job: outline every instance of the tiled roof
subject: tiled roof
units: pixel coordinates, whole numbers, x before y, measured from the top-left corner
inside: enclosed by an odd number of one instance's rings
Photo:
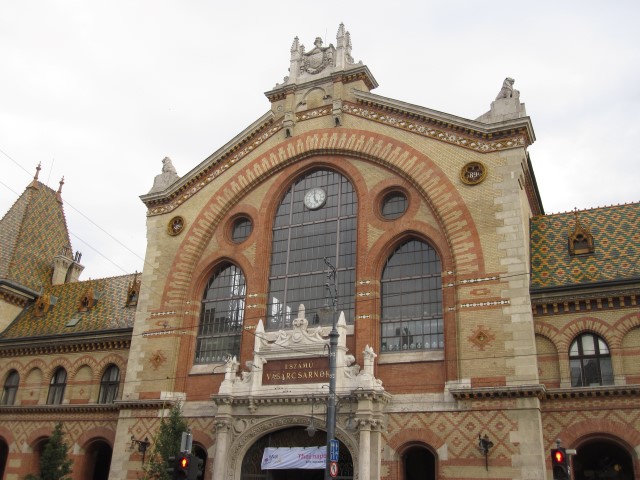
[[[55,191],[35,180],[23,193],[0,221],[0,278],[5,278],[36,291],[51,285],[53,257],[62,253],[63,249],[71,250],[71,244],[61,201]]]
[[[68,283],[52,286],[44,291],[57,301],[45,314],[39,317],[35,313],[34,303],[26,308],[23,312],[0,336],[0,340],[14,338],[32,338],[42,336],[85,333],[133,327],[135,306],[126,306],[128,288],[135,279],[135,275],[126,275],[85,281]],[[83,312],[78,311],[82,299],[91,288],[97,298],[95,305],[87,311]]]
[[[640,279],[640,203],[629,204],[534,217],[531,221],[531,290],[577,285],[587,285],[596,283]],[[592,233],[594,244],[594,252],[589,254],[569,255],[569,236],[574,230],[577,218],[583,228]]]

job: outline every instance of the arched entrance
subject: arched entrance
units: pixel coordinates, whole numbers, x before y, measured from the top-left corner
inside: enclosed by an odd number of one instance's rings
[[[292,427],[267,434],[260,438],[249,448],[242,462],[241,480],[323,480],[324,470],[316,469],[261,470],[261,464],[265,447],[312,447],[326,445],[326,431],[317,431],[311,438],[304,427]],[[353,464],[351,454],[341,441],[340,446],[338,469],[339,473],[336,478],[340,480],[353,480]]]
[[[408,448],[402,456],[403,464],[403,480],[436,480],[436,457],[429,449],[421,445],[416,445]]]
[[[8,446],[4,439],[0,439],[0,479],[4,478],[4,473],[7,461],[9,451]]]
[[[83,478],[90,480],[108,480],[111,460],[112,456],[112,448],[105,440],[97,440],[90,443],[86,448],[84,472]]]
[[[635,478],[633,465],[633,460],[629,452],[619,444],[613,441],[605,439],[593,439],[583,444],[577,448],[577,455],[572,458],[573,476],[573,480],[632,480]]]

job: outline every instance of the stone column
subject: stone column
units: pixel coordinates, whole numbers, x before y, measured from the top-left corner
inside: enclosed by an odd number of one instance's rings
[[[371,462],[371,426],[369,420],[359,420],[358,423],[360,433],[359,458],[359,478],[368,480],[373,477],[370,476],[371,468],[370,470]]]
[[[379,421],[375,421],[372,425],[370,437],[370,450],[371,454],[370,459],[370,478],[373,480],[378,480],[382,477],[380,472],[381,468],[382,437],[381,433],[383,426]]]
[[[229,437],[229,432],[231,424],[231,420],[226,418],[216,419],[215,425],[216,427],[216,442],[213,473],[212,479],[222,479],[226,478],[227,460]]]

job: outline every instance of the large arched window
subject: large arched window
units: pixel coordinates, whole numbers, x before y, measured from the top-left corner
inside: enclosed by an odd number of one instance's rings
[[[19,375],[16,370],[12,370],[8,375],[5,381],[2,396],[0,403],[2,405],[14,405],[18,388],[19,382]]]
[[[48,393],[47,404],[54,405],[61,404],[64,397],[64,393],[66,386],[67,376],[67,372],[63,367],[59,367],[54,373],[50,381],[50,385]]]
[[[117,396],[119,388],[120,372],[118,366],[111,364],[105,371],[101,379],[100,390],[98,398],[98,403],[103,404],[108,404],[113,403]]]
[[[357,198],[352,185],[345,177],[334,171],[322,169],[308,173],[293,183],[280,203],[274,219],[269,284],[269,297],[266,329],[291,328],[291,321],[296,317],[299,304],[304,304],[310,323],[321,323],[318,311],[327,300],[327,267],[324,261],[325,256],[337,271],[338,310],[344,312],[348,323],[353,322],[355,286],[356,232]]]
[[[207,363],[224,361],[229,355],[238,356],[240,351],[240,345],[244,315],[246,289],[245,278],[240,268],[231,264],[223,264],[214,274],[209,281],[204,294],[203,303],[198,332],[195,363]]]
[[[387,352],[439,349],[444,348],[444,337],[442,307],[441,262],[437,252],[427,243],[413,239],[397,247],[389,257],[383,270],[381,284],[382,297],[381,338],[381,352]]]
[[[572,343],[570,347],[569,354],[572,386],[576,387],[613,384],[613,376],[612,365],[609,350],[605,341],[600,337],[591,333],[585,333],[576,338]]]

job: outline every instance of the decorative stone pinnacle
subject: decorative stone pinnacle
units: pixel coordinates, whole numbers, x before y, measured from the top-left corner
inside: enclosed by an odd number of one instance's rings
[[[64,181],[64,175],[59,182],[59,187],[57,191],[58,194],[61,194],[62,188],[65,182]]]

